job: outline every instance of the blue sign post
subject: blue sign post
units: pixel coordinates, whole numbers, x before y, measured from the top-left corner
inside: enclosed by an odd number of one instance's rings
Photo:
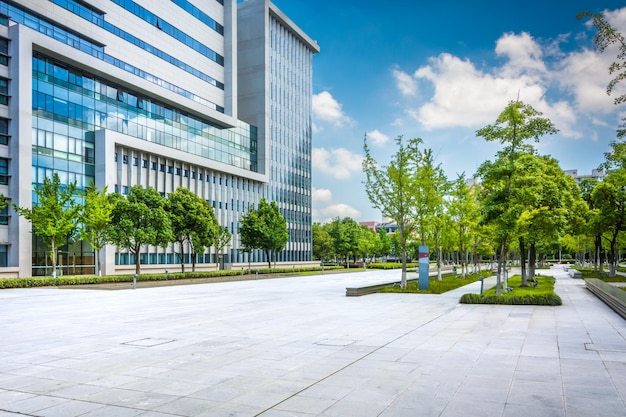
[[[418,282],[420,290],[427,290],[429,286],[429,246],[419,246],[419,278]]]

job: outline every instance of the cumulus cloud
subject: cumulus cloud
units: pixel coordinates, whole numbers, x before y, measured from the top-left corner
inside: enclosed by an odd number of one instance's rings
[[[354,172],[361,172],[363,156],[352,152],[344,148],[340,148],[328,150],[324,148],[313,148],[312,155],[312,163],[313,167],[337,179],[347,179],[351,177]]]
[[[418,85],[416,80],[409,74],[405,72],[398,69],[394,69],[392,73],[396,83],[396,86],[402,95],[409,96],[413,96],[417,94],[417,89]]]
[[[350,205],[342,203],[333,203],[332,198],[332,192],[328,189],[318,189],[313,187],[312,192],[313,208],[312,213],[314,222],[326,223],[330,222],[337,217],[341,218],[346,217],[357,218],[361,216],[361,213]]]
[[[576,127],[580,117],[592,117],[599,114],[607,114],[614,111],[612,100],[606,96],[606,86],[610,78],[607,70],[612,58],[592,50],[586,50],[564,53],[559,47],[559,43],[566,41],[568,37],[564,35],[543,44],[524,32],[519,34],[507,33],[498,38],[494,52],[505,60],[500,66],[483,68],[477,66],[469,60],[446,53],[430,58],[427,64],[417,69],[411,77],[419,83],[427,82],[433,86],[433,96],[426,102],[420,102],[408,107],[405,113],[429,130],[454,127],[477,128],[493,122],[497,116],[508,102],[518,97],[526,103],[532,105],[553,121],[563,136],[574,138],[583,137]],[[626,8],[610,17],[626,25]],[[567,95],[568,99],[550,100],[554,88]]]
[[[334,98],[330,92],[326,91],[323,91],[318,94],[314,94],[312,98],[312,108],[314,116],[321,121],[332,124],[338,127],[342,127],[352,121],[347,115],[345,115],[342,109],[342,105]]]
[[[374,131],[367,132],[366,135],[367,137],[371,142],[374,146],[382,147],[383,146],[390,140],[390,137],[384,134],[377,130],[372,130]]]
[[[321,202],[330,202],[332,199],[332,194],[330,190],[328,189],[319,189],[313,186],[312,191],[312,199],[314,203]]]
[[[328,223],[337,217],[341,218],[346,217],[350,217],[354,219],[358,218],[362,215],[359,211],[347,204],[340,203],[338,204],[332,204],[321,208],[317,208],[313,209],[313,215],[314,221],[322,223]]]
[[[502,77],[517,77],[531,72],[544,73],[547,71],[546,67],[543,61],[543,52],[541,46],[527,33],[524,32],[519,35],[508,33],[504,35],[497,41],[495,50],[496,54],[506,57],[508,60],[500,71]]]

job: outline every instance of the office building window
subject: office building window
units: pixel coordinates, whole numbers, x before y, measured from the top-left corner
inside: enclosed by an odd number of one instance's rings
[[[0,118],[0,145],[8,145],[9,139],[10,137],[8,133],[9,124],[9,120],[4,118]]]
[[[0,245],[0,267],[4,267],[8,266],[7,259],[8,245]]]
[[[1,77],[0,78],[0,104],[8,105],[9,100],[8,89],[8,85],[9,81],[7,78]]]
[[[5,158],[0,158],[0,184],[4,185],[8,185],[9,179],[8,170],[9,160]]]

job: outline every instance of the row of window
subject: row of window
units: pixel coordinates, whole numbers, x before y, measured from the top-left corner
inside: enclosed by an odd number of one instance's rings
[[[192,4],[185,0],[172,0],[175,4],[182,8],[190,14],[214,30],[224,36],[224,27]]]
[[[102,45],[97,44],[80,36],[69,30],[63,29],[56,26],[43,18],[37,17],[9,4],[4,1],[0,1],[0,14],[9,15],[12,20],[88,54],[105,62],[175,93],[181,96],[194,101],[206,107],[214,109],[219,112],[224,113],[223,107],[156,76],[153,75],[130,64],[104,53],[104,49]]]
[[[205,56],[223,66],[224,64],[224,57],[206,46],[192,37],[183,32],[179,29],[165,21],[131,0],[111,0],[116,4],[129,11],[143,20],[157,27],[165,33],[184,44]],[[223,34],[223,27],[220,25]]]
[[[89,12],[89,9],[73,0],[51,0],[56,4],[67,9],[119,37],[158,57],[199,78],[206,82],[223,90],[225,85],[212,77],[191,66],[127,32],[105,21],[102,15],[93,12]]]

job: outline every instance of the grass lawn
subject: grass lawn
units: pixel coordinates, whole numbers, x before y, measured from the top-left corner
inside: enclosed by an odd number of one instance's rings
[[[606,269],[604,272],[604,276],[600,278],[599,272],[595,271],[591,268],[584,268],[576,267],[575,269],[579,270],[582,274],[582,279],[589,278],[596,278],[601,280],[605,282],[626,282],[626,276],[618,275],[612,278],[608,277],[608,272]],[[624,268],[618,268],[618,271],[622,270]],[[621,272],[626,272],[625,270]]]
[[[406,293],[429,294],[440,294],[460,287],[474,282],[478,280],[480,276],[479,274],[471,274],[466,278],[462,278],[461,274],[443,274],[441,282],[434,277],[429,278],[429,288],[426,290],[419,290],[417,281],[409,282],[406,289],[403,289],[398,286],[389,286],[382,289],[378,292],[389,293]],[[491,276],[491,271],[481,271],[482,276]]]
[[[563,304],[560,298],[554,291],[554,286],[555,278],[548,276],[543,276],[537,277],[539,282],[536,287],[520,287],[521,283],[521,275],[515,275],[508,278],[508,284],[513,290],[498,296],[496,294],[496,288],[494,287],[486,291],[482,294],[466,294],[462,296],[460,302],[470,304],[497,304],[520,305],[547,305],[554,306]]]

